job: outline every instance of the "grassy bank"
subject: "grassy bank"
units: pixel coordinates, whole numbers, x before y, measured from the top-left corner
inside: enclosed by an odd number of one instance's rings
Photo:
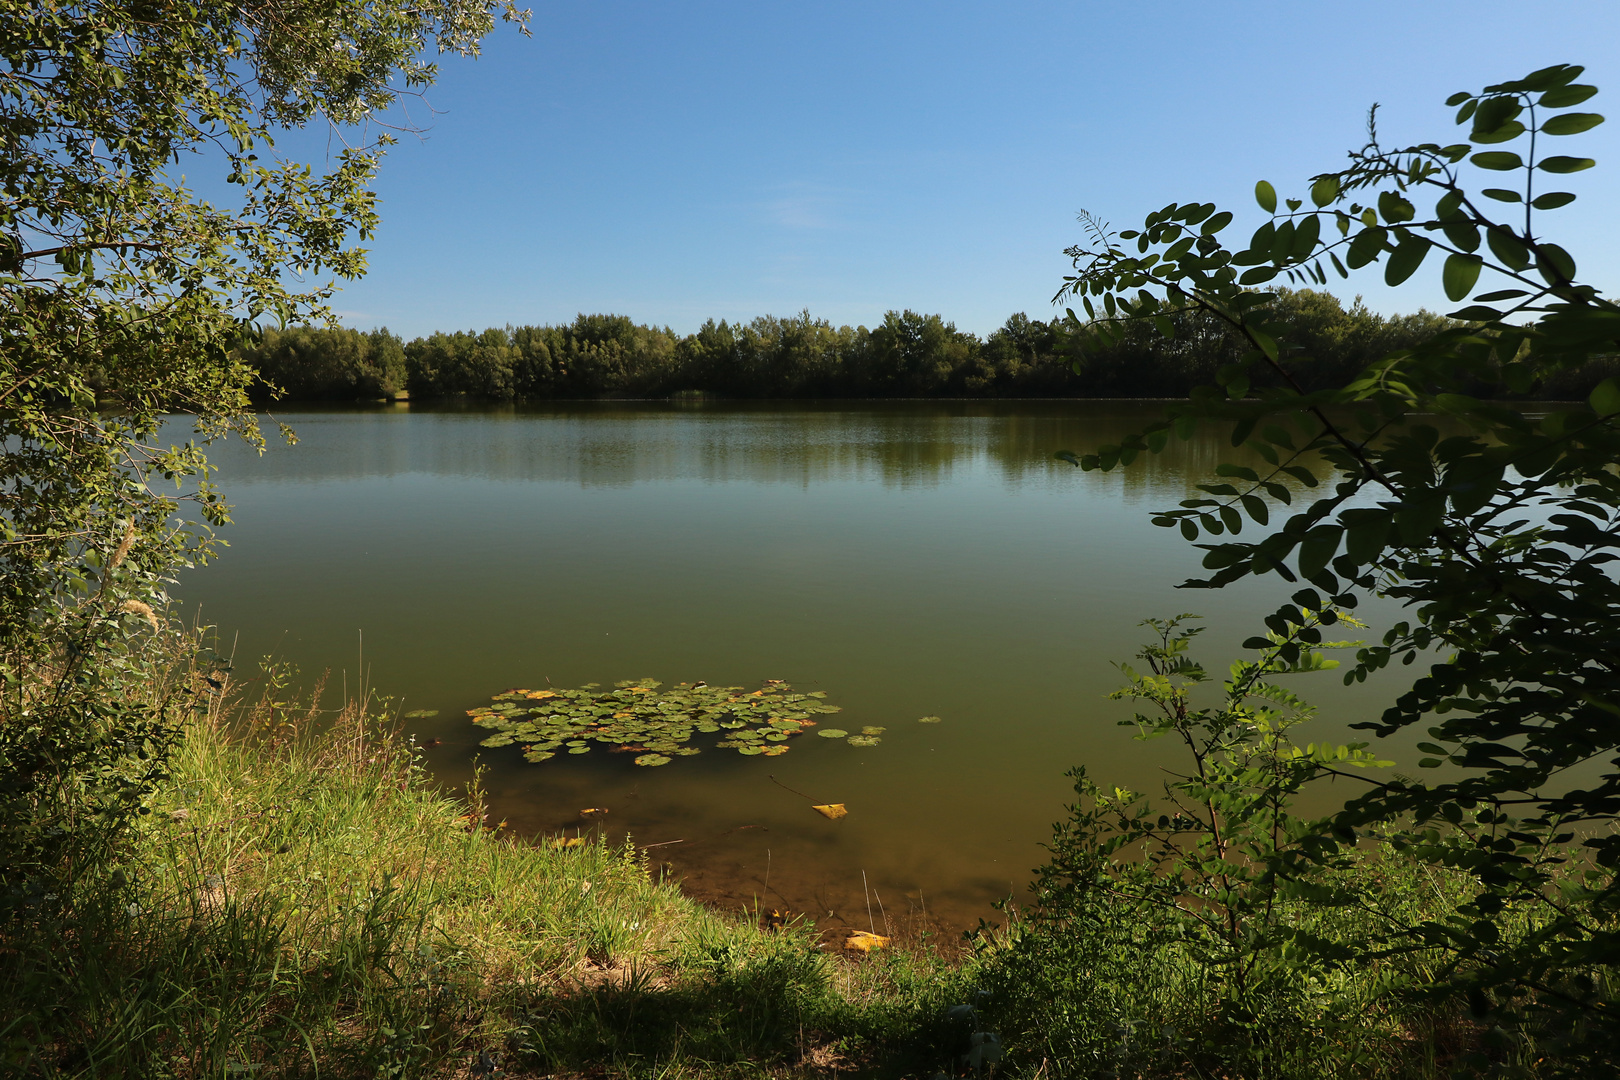
[[[54,917],[13,929],[6,946],[0,1042],[12,1067],[43,1076],[384,1076],[601,1071],[626,1075],[867,1067],[898,1074],[947,1063],[949,1032],[932,1030],[954,982],[944,963],[927,950],[903,949],[856,960],[833,957],[802,926],[772,930],[709,910],[652,878],[638,849],[599,844],[590,834],[539,845],[509,838],[487,824],[476,792],[459,799],[434,790],[408,742],[391,735],[375,713],[353,703],[332,719],[312,709],[295,716],[264,706],[229,717],[217,706],[193,722],[173,752],[171,775],[117,862],[85,875]]]
[[[336,714],[268,705],[227,709],[215,694],[173,747],[169,776],[114,859],[82,869],[46,916],[10,924],[0,942],[0,1048],[13,1072],[42,1077],[759,1076],[925,1077],[998,1074],[1025,1077],[1429,1077],[1490,1074],[1549,1075],[1546,1040],[1483,1028],[1454,1004],[1427,999],[1439,954],[1418,947],[1373,965],[1316,970],[1281,957],[1251,969],[1247,991],[1236,995],[1226,961],[1174,920],[1096,893],[1054,891],[1042,916],[979,937],[975,948],[951,958],[916,940],[864,955],[829,950],[808,926],[767,927],[745,913],[714,912],[652,877],[640,849],[602,844],[590,833],[525,841],[487,821],[478,792],[443,793],[424,771],[411,743],[392,733],[383,712],[353,702]],[[1466,880],[1409,865],[1385,851],[1352,870],[1360,888],[1408,922],[1447,918],[1467,894]],[[1278,923],[1324,936],[1355,937],[1368,914],[1292,902],[1277,910]]]

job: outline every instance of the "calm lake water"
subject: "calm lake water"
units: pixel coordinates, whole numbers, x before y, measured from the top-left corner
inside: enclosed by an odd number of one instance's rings
[[[1111,441],[1158,413],[1153,404],[1108,402],[734,404],[599,403],[458,411],[402,407],[282,414],[301,440],[258,457],[240,447],[216,447],[221,481],[236,510],[223,558],[184,579],[180,595],[216,627],[244,678],[267,653],[352,690],[361,676],[405,710],[439,709],[408,729],[439,743],[426,756],[447,785],[467,783],[476,757],[496,815],[527,834],[596,829],[578,811],[603,806],[609,836],[629,834],[695,894],[727,905],[787,908],[831,928],[874,920],[960,928],[994,916],[992,901],[1022,894],[1071,789],[1063,771],[1082,763],[1097,777],[1148,789],[1177,758],[1169,745],[1137,742],[1118,724],[1131,710],[1105,698],[1142,640],[1141,619],[1192,610],[1208,618],[1200,655],[1221,670],[1281,596],[1275,578],[1214,592],[1174,589],[1197,570],[1198,552],[1147,517],[1187,496],[1220,458],[1216,441],[1188,443],[1122,472],[1084,474],[1051,455]],[[839,727],[887,726],[876,748],[802,736],[778,759],[711,750],[652,769],[600,750],[530,766],[511,748],[484,751],[464,711],[511,687],[574,686],[643,677],[755,686],[769,677],[828,694]],[[1323,708],[1316,738],[1344,740],[1346,724],[1381,707],[1378,687],[1344,688],[1329,674],[1301,685]],[[768,777],[824,802],[845,802],[849,817],[828,822]]]

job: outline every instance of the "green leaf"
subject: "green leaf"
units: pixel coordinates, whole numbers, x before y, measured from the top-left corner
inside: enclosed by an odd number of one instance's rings
[[[1620,382],[1613,377],[1602,380],[1588,397],[1588,403],[1594,412],[1600,416],[1609,416],[1620,413]]]
[[[1455,302],[1466,298],[1473,289],[1479,277],[1483,262],[1477,255],[1452,254],[1445,261],[1442,274],[1443,287],[1449,299]]]
[[[1200,230],[1201,235],[1212,236],[1224,229],[1233,219],[1233,213],[1223,211],[1212,216],[1204,223]]]
[[[1385,222],[1392,224],[1413,220],[1416,212],[1412,203],[1403,196],[1395,192],[1387,191],[1378,194],[1378,212]]]
[[[1260,207],[1268,213],[1275,213],[1278,205],[1276,191],[1270,183],[1264,180],[1259,180],[1255,186],[1255,198]]]
[[[1488,247],[1503,264],[1516,271],[1525,269],[1530,265],[1531,259],[1529,248],[1513,234],[1504,228],[1494,227],[1487,230],[1486,238]]]
[[[1549,210],[1558,208],[1569,204],[1576,200],[1576,195],[1566,192],[1548,192],[1535,198],[1530,205],[1539,210]]]
[[[1390,511],[1378,509],[1348,511],[1344,516],[1346,526],[1345,553],[1359,565],[1369,564],[1379,556],[1386,546],[1393,516]]]
[[[1538,100],[1538,105],[1549,108],[1566,108],[1580,103],[1595,95],[1599,91],[1595,85],[1573,84],[1546,91]]]
[[[1335,525],[1321,525],[1310,530],[1299,546],[1296,563],[1297,570],[1302,578],[1309,580],[1321,574],[1337,550],[1343,533],[1342,527]]]
[[[1476,127],[1475,131],[1470,137],[1471,141],[1478,144],[1495,144],[1510,141],[1519,137],[1527,130],[1522,122],[1515,120],[1507,122],[1488,132],[1482,132]]]
[[[1541,124],[1540,131],[1545,134],[1560,136],[1576,134],[1589,130],[1604,122],[1603,115],[1592,113],[1565,113],[1550,118]]]
[[[1550,173],[1565,174],[1577,172],[1595,167],[1595,160],[1588,158],[1581,158],[1559,155],[1543,158],[1537,165],[1538,168]]]
[[[1316,207],[1325,207],[1332,203],[1337,197],[1339,190],[1339,181],[1337,176],[1329,174],[1318,178],[1313,184],[1310,190],[1311,200]]]
[[[1576,264],[1570,255],[1560,246],[1549,243],[1536,245],[1536,259],[1538,271],[1547,282],[1555,285],[1563,282],[1573,282],[1576,277]]]
[[[1470,158],[1471,162],[1480,168],[1498,171],[1507,171],[1524,167],[1524,162],[1518,153],[1502,151],[1489,151],[1476,153]]]
[[[1481,193],[1487,197],[1499,201],[1513,203],[1523,202],[1522,196],[1519,192],[1508,189],[1492,188],[1484,188]]]
[[[1346,260],[1350,269],[1358,269],[1372,262],[1386,247],[1389,231],[1379,225],[1361,230],[1350,242]]]
[[[1448,222],[1443,228],[1443,232],[1451,243],[1466,252],[1473,252],[1478,248],[1481,238],[1480,231],[1476,225],[1468,221]]]
[[[1446,503],[1444,493],[1435,489],[1421,489],[1405,498],[1394,516],[1394,523],[1403,543],[1415,547],[1423,544],[1438,527],[1443,519]]]
[[[1397,246],[1386,262],[1384,279],[1387,285],[1393,287],[1404,283],[1420,266],[1433,244],[1426,238],[1409,232]]]

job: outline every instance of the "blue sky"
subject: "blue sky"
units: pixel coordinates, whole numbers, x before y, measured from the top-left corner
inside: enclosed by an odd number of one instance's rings
[[[1620,4],[1609,3],[1375,2],[768,3],[533,3],[532,39],[498,28],[478,61],[445,60],[440,82],[411,113],[432,127],[391,151],[379,182],[384,220],[367,279],[344,288],[335,305],[353,327],[387,326],[409,337],[430,331],[570,320],[577,312],[616,312],[688,333],[705,320],[810,311],[838,323],[875,323],[889,308],[939,312],[963,329],[987,334],[1015,311],[1050,318],[1049,299],[1068,265],[1061,249],[1080,238],[1075,211],[1088,208],[1124,228],[1169,201],[1214,201],[1239,213],[1237,230],[1260,224],[1251,188],[1263,176],[1288,195],[1362,142],[1366,107],[1378,100],[1385,143],[1453,139],[1445,96],[1557,62],[1581,63],[1604,91],[1619,91]],[[1581,200],[1543,218],[1546,234],[1576,255],[1584,278],[1608,292],[1620,285],[1616,188],[1620,124],[1610,123],[1558,147],[1599,159],[1599,168],[1568,179]],[[1448,306],[1429,267],[1394,293],[1365,271],[1334,288],[1386,312]],[[1612,114],[1605,92],[1592,104]]]

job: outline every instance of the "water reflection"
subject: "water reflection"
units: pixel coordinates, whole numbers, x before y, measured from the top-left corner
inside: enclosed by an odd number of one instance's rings
[[[652,402],[595,402],[527,408],[431,409],[394,406],[363,412],[314,412],[283,415],[305,442],[292,452],[277,445],[237,477],[243,483],[326,481],[417,474],[497,480],[563,481],[587,487],[612,487],[681,479],[809,485],[820,482],[878,480],[890,486],[938,485],[964,473],[988,473],[1009,484],[1046,483],[1074,468],[1052,457],[1056,449],[1088,450],[1123,438],[1160,415],[1160,405],[1144,402],[1041,402],[757,403],[682,406]],[[1178,498],[1223,459],[1218,439],[1173,440],[1163,453],[1104,479],[1131,493],[1165,492]],[[242,464],[241,448],[222,448],[225,465]],[[320,437],[330,427],[346,433],[335,442]]]
[[[1222,459],[1222,443],[1195,439],[1121,473],[1082,473],[1051,455],[1116,440],[1158,413],[1153,404],[1051,402],[672,405],[598,402],[527,410],[379,410],[286,415],[303,441],[259,458],[239,447],[220,448],[221,484],[237,508],[225,556],[181,584],[250,675],[253,659],[271,653],[353,686],[363,659],[369,684],[441,715],[413,729],[443,742],[428,758],[444,783],[469,781],[481,736],[462,712],[508,686],[576,685],[640,677],[746,685],[770,677],[826,692],[847,710],[839,726],[886,725],[883,744],[865,751],[818,739],[777,760],[708,753],[650,770],[596,754],[528,766],[510,748],[480,752],[497,813],[528,833],[581,826],[580,808],[608,806],[607,831],[652,844],[694,890],[732,904],[762,902],[865,925],[862,879],[957,926],[972,926],[993,900],[1021,890],[1069,790],[1062,771],[1073,763],[1139,788],[1156,784],[1169,747],[1138,743],[1115,725],[1129,710],[1105,699],[1139,640],[1138,620],[1194,609],[1210,617],[1203,657],[1224,665],[1276,595],[1248,586],[1188,595],[1173,586],[1196,572],[1199,552],[1147,522],[1147,511],[1176,503]],[[1324,739],[1379,701],[1374,685],[1346,690],[1322,678],[1301,690],[1324,704]],[[849,818],[829,823],[766,779],[772,773],[792,788],[850,806]]]

